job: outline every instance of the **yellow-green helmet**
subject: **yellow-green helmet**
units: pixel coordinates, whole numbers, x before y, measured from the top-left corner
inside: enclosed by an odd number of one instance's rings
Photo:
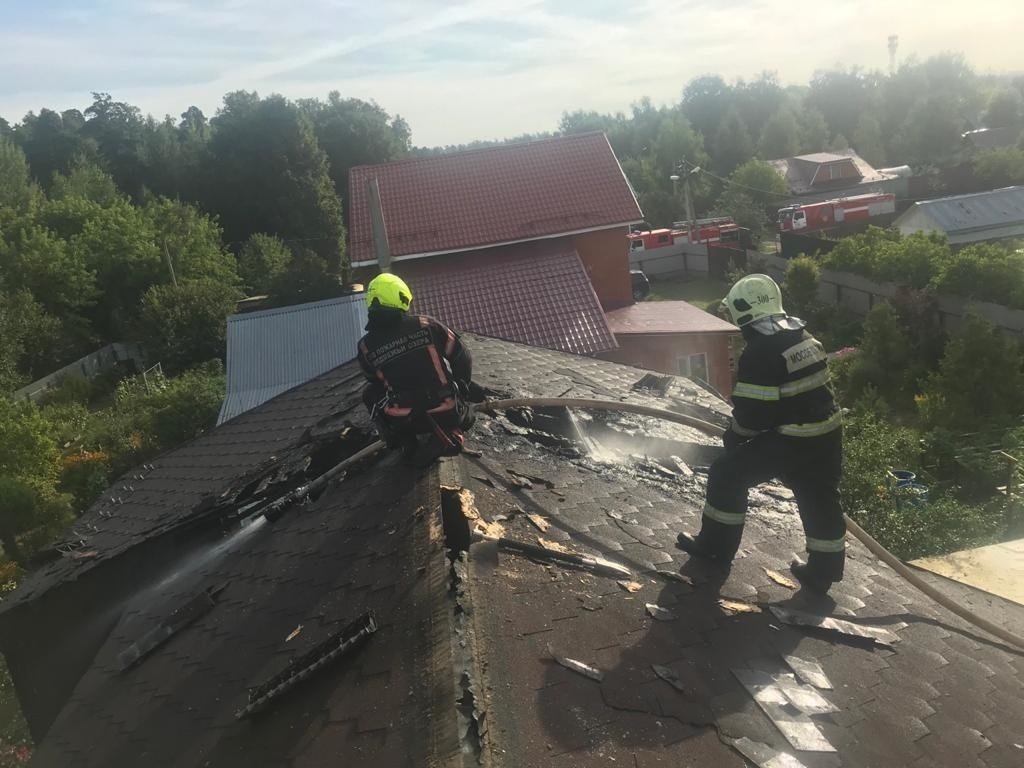
[[[404,281],[396,275],[389,273],[382,273],[376,277],[369,283],[365,295],[367,306],[369,310],[385,308],[407,311],[412,303],[412,292]]]
[[[779,287],[771,277],[763,274],[752,274],[742,278],[735,283],[723,301],[733,323],[741,327],[763,318],[778,315],[785,314],[782,304],[782,295]]]

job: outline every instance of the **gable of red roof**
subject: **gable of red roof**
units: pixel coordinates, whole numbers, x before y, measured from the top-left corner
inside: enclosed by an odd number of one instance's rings
[[[582,355],[587,355],[617,347],[581,260],[569,240],[558,239],[553,241],[530,242],[403,264],[399,274],[409,283],[414,296],[413,311],[435,317],[460,332],[469,331],[496,338]]]
[[[377,177],[390,249],[394,257],[434,254],[529,240],[634,223],[643,219],[638,203],[604,134],[589,133],[371,166],[362,166],[350,169],[349,252],[353,264],[375,260],[366,187],[369,179]]]

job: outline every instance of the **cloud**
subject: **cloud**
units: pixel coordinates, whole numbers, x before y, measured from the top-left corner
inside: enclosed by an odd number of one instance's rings
[[[555,129],[562,111],[578,109],[623,110],[645,94],[658,103],[676,102],[687,79],[714,71],[730,78],[755,76],[763,70],[776,71],[784,83],[804,83],[815,70],[841,64],[883,69],[887,64],[886,35],[899,33],[901,57],[914,52],[923,57],[946,50],[961,50],[980,71],[1020,68],[1018,32],[1024,22],[1024,8],[1018,0],[994,0],[971,19],[971,35],[964,34],[962,6],[946,0],[835,0],[821,11],[760,0],[526,0],[483,0],[454,3],[443,0],[293,0],[287,4],[265,0],[54,0],[5,8],[5,24],[0,30],[0,114],[14,121],[30,108],[84,106],[91,90],[105,90],[158,116],[180,113],[192,103],[212,114],[225,92],[244,88],[299,97],[323,96],[332,88],[352,96],[373,99],[409,120],[418,144],[443,144]]]

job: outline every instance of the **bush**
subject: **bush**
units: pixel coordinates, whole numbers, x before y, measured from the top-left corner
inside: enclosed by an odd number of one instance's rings
[[[954,254],[943,264],[931,281],[931,288],[937,292],[992,302],[1019,309],[1024,309],[1024,255],[1007,246],[991,244],[978,244],[963,249]]]
[[[841,490],[844,507],[848,514],[860,509],[874,509],[891,502],[888,472],[893,469],[907,469],[920,472],[920,446],[917,434],[910,428],[894,425],[888,420],[873,412],[860,412],[848,416],[844,430],[844,474]]]
[[[991,543],[1003,528],[1001,512],[997,509],[978,505],[966,505],[947,495],[939,495],[936,499],[915,503],[905,501],[897,506],[894,499],[887,499],[873,507],[856,511],[850,515],[897,557],[907,560],[934,554],[942,554]]]
[[[918,410],[923,422],[930,427],[942,427],[956,431],[973,432],[989,427],[1007,426],[1024,411],[1024,358],[1018,343],[1006,337],[1000,330],[976,315],[968,314],[962,332],[948,343],[938,370],[928,378],[921,396],[917,398]]]
[[[818,289],[820,278],[820,269],[817,263],[813,258],[806,256],[800,256],[790,260],[787,264],[783,289],[787,308],[791,308],[791,313],[804,317],[817,310],[820,305],[818,297]]]

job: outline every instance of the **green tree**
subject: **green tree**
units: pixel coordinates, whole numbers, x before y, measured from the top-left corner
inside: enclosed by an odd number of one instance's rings
[[[378,104],[353,98],[343,99],[338,91],[330,91],[326,102],[317,99],[299,100],[298,107],[311,119],[319,145],[326,154],[334,186],[343,201],[348,201],[348,171],[354,166],[385,163],[401,158],[409,152],[411,133],[407,122],[397,115],[393,118]]]
[[[961,146],[961,137],[965,124],[954,98],[948,94],[939,93],[918,99],[911,109],[901,129],[899,140],[903,155],[912,165],[940,165],[954,159]]]
[[[236,259],[223,247],[221,230],[216,220],[193,206],[165,198],[159,198],[148,201],[141,213],[155,237],[165,262],[169,258],[168,275],[172,267],[177,280],[206,280],[216,282],[227,288],[236,287],[239,283]]]
[[[94,163],[79,157],[73,161],[66,175],[58,173],[54,175],[49,195],[52,200],[63,200],[71,198],[82,198],[96,203],[102,206],[109,206],[121,197],[113,178]]]
[[[238,255],[238,267],[243,283],[251,294],[260,294],[269,292],[288,267],[292,258],[291,252],[280,239],[266,234],[256,233],[248,239]]]
[[[27,290],[7,292],[0,280],[0,400],[7,393],[33,380],[35,374],[44,374],[45,360],[50,351],[58,346],[60,341],[60,322],[55,318],[46,314]]]
[[[820,152],[824,150],[829,140],[829,129],[824,116],[820,110],[812,107],[806,107],[798,114],[798,122],[800,129],[800,154]]]
[[[1002,331],[978,316],[970,314],[965,319],[963,330],[948,343],[938,371],[929,377],[918,403],[922,418],[927,425],[959,431],[978,431],[990,426],[1004,426],[1024,411],[1024,400],[1020,397],[1024,388],[1024,361],[1019,344],[1005,336]]]
[[[344,253],[344,233],[340,200],[329,175],[326,156],[319,146],[310,119],[285,98],[275,95],[262,100],[255,93],[237,92],[225,96],[224,105],[213,122],[214,134],[209,146],[211,158],[207,188],[207,208],[217,211],[229,241],[240,242],[257,232],[266,232],[288,240],[302,240],[322,259],[330,272],[341,274],[347,269]]]
[[[764,124],[759,144],[759,156],[765,160],[786,158],[798,155],[800,151],[800,128],[792,111],[789,107],[782,107]]]
[[[146,182],[145,145],[146,124],[138,108],[127,103],[114,101],[108,93],[93,93],[94,101],[85,111],[84,115],[86,119],[80,133],[96,145],[101,161],[101,166],[110,173],[119,188],[136,200],[141,199]],[[63,167],[54,171],[64,171]],[[82,153],[76,152],[72,157]]]
[[[71,239],[71,251],[75,257],[84,261],[88,269],[96,275],[96,279],[103,292],[102,298],[88,314],[95,328],[103,339],[112,341],[131,331],[142,295],[150,286],[170,279],[154,228],[143,212],[126,201],[119,201],[106,208],[95,208],[84,222],[81,233]]]
[[[881,126],[878,120],[872,114],[864,114],[859,117],[852,136],[852,145],[859,155],[874,167],[883,167],[886,162],[886,151]]]
[[[1010,148],[984,150],[977,152],[971,162],[976,184],[980,189],[991,189],[1024,184],[1024,148]]]
[[[10,290],[28,290],[46,311],[61,317],[67,317],[94,303],[96,295],[95,275],[88,269],[82,256],[68,248],[67,243],[38,225],[27,223],[0,240],[0,270],[5,276],[5,283]]]
[[[734,105],[725,114],[715,134],[713,145],[713,160],[717,171],[721,174],[728,174],[752,157],[754,152],[753,145],[748,129]]]
[[[50,184],[55,174],[63,173],[70,169],[76,157],[92,158],[97,154],[96,143],[83,134],[84,116],[77,110],[70,110],[60,113],[44,108],[36,115],[31,112],[25,116],[15,133],[18,142],[25,153],[34,178],[38,183],[45,186]]]
[[[703,135],[707,141],[716,135],[731,98],[732,88],[719,75],[706,75],[691,80],[686,86],[683,92],[681,105],[684,113],[695,129]]]
[[[1024,102],[1019,91],[1015,88],[1003,87],[994,91],[989,99],[983,120],[985,127],[992,128],[1016,127],[1024,124]]]
[[[22,211],[27,209],[36,195],[35,188],[30,178],[27,161],[22,150],[16,146],[8,139],[0,137],[0,208],[8,207],[17,211]]]
[[[752,238],[758,240],[763,236],[772,217],[788,193],[787,185],[777,171],[769,164],[759,160],[751,159],[741,165],[730,175],[716,204],[716,210],[723,215],[733,216],[739,226],[750,229]]]
[[[889,403],[900,409],[910,407],[913,392],[908,391],[911,383],[906,379],[910,355],[910,343],[895,311],[889,303],[884,302],[875,306],[865,319],[860,349],[849,375],[849,388],[846,399],[851,402],[862,396],[870,386]]]
[[[187,281],[174,285],[154,285],[143,294],[139,322],[139,331],[150,358],[161,362],[163,368],[172,373],[184,370],[192,365],[212,359],[223,359],[225,354],[226,318],[234,312],[241,293],[237,289],[211,281]]]
[[[841,134],[847,136],[853,135],[858,121],[862,115],[869,113],[873,108],[874,95],[878,89],[878,77],[876,73],[864,73],[854,68],[849,70],[829,70],[815,73],[811,80],[806,102],[809,107],[819,110],[824,117],[831,135]]]
[[[292,257],[288,265],[273,282],[270,290],[277,305],[287,305],[312,302],[338,296],[341,291],[341,286],[336,276],[332,274],[319,256],[309,249],[294,245],[291,249]]]

